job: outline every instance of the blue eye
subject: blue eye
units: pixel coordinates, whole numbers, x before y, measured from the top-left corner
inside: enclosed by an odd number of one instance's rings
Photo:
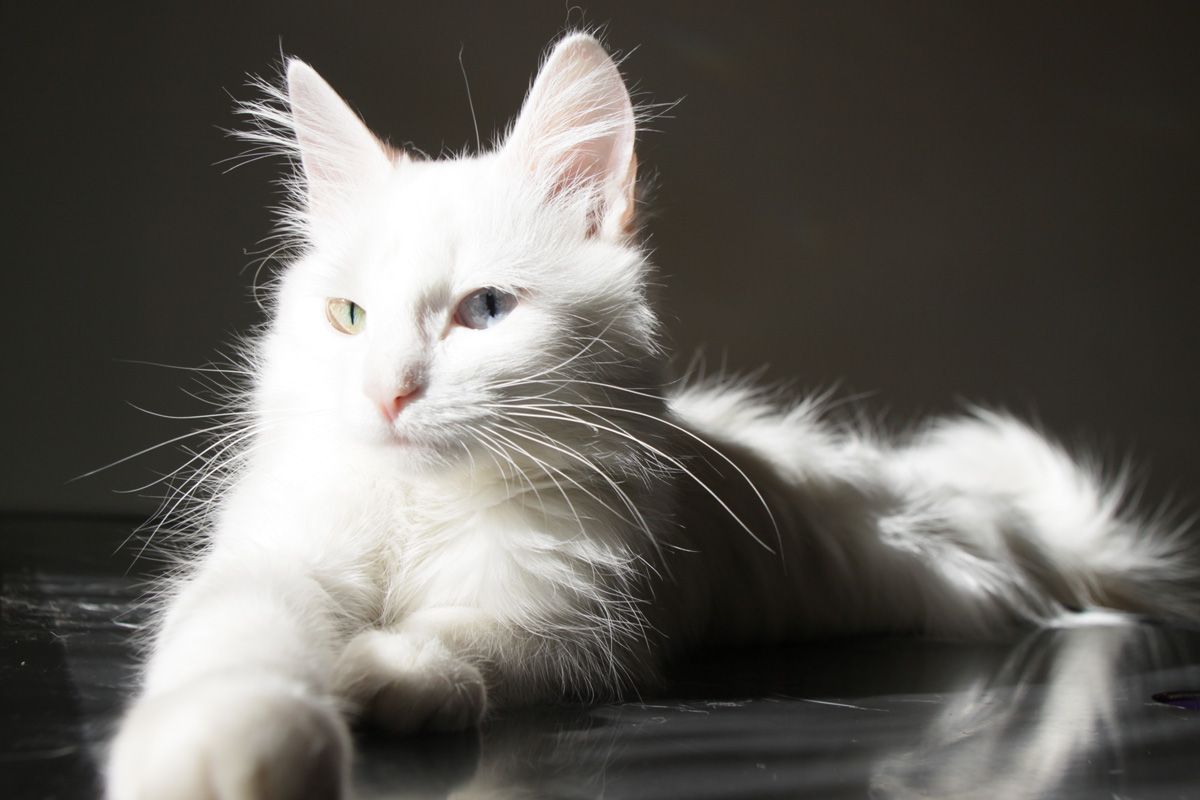
[[[457,307],[454,318],[457,323],[465,327],[475,329],[484,329],[496,324],[509,314],[517,305],[517,296],[493,287],[487,287],[475,291],[465,297]]]

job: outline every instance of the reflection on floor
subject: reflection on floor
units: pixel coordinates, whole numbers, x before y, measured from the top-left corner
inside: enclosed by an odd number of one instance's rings
[[[356,768],[356,796],[365,800],[389,798],[604,798],[899,797],[946,798],[1097,797],[1177,798],[1200,795],[1200,711],[1154,701],[1155,693],[1200,690],[1200,631],[1146,626],[1103,625],[1030,633],[1015,641],[963,644],[900,639],[859,639],[813,643],[784,650],[703,655],[684,666],[665,696],[614,705],[541,707],[510,712],[493,719],[481,734],[391,739],[362,734]],[[95,765],[112,720],[131,688],[135,654],[130,635],[145,614],[137,602],[144,576],[120,574],[129,557],[112,555],[127,525],[12,519],[0,522],[2,637],[0,641],[0,784],[6,797],[96,797]]]

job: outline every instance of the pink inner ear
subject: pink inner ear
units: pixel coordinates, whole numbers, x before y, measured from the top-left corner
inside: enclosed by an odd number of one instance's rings
[[[633,147],[635,124],[631,101],[615,64],[595,39],[584,34],[566,38],[552,52],[532,88],[506,149],[514,150],[534,175],[544,181],[551,198],[576,189],[593,192],[595,199],[588,211],[588,234],[621,235],[632,225],[632,198],[636,167]]]
[[[366,127],[356,114],[315,70],[297,59],[288,63],[288,93],[295,133],[307,186],[310,223],[319,223],[322,218],[331,219],[337,216],[344,201],[357,190],[387,174],[393,162],[392,154]]]
[[[628,234],[633,232],[635,225],[636,199],[636,177],[638,163],[636,153],[631,151],[628,168],[620,194],[620,202],[624,204],[617,218],[617,225],[621,233]]]

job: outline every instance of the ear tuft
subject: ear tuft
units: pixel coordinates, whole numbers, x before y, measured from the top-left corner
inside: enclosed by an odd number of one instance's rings
[[[325,80],[308,64],[294,58],[287,61],[287,95],[306,188],[307,218],[315,236],[323,225],[334,225],[355,193],[386,176],[392,163],[383,144],[370,132],[357,115]]]
[[[604,236],[619,237],[628,232],[632,224],[636,175],[635,142],[635,117],[630,97],[615,63],[596,39],[587,34],[573,34],[560,41],[550,53],[533,85],[505,147],[534,176],[549,198],[582,192],[589,197],[590,230]]]

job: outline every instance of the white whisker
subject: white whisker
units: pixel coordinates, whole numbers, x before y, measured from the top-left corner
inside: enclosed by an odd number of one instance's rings
[[[685,466],[679,459],[673,456],[618,427],[608,419],[609,425],[597,424],[557,410],[542,409],[542,413],[536,414],[526,411],[509,412],[516,416],[549,419],[558,419],[592,427],[598,427],[635,443],[675,467],[712,498],[734,521],[742,529],[758,544],[773,554],[777,552],[756,534],[726,502],[716,491]]]

